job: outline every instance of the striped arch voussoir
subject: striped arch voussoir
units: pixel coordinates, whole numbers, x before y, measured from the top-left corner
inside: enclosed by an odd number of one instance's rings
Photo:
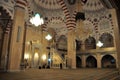
[[[73,30],[71,29],[75,28],[75,24],[76,26],[74,17],[71,17],[69,9],[68,9],[66,4],[65,4],[64,0],[58,0],[59,5],[60,4],[63,11],[65,15],[66,19],[66,25],[68,29],[69,30]]]

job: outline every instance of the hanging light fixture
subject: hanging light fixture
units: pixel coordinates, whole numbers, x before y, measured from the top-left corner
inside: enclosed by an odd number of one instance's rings
[[[49,33],[45,38],[45,39],[50,40],[52,39],[52,37]]]
[[[29,54],[27,53],[25,53],[24,58],[25,59],[27,60],[29,58]]]
[[[96,45],[99,47],[102,47],[103,45],[104,44],[100,41],[98,41]]]
[[[44,22],[43,17],[42,19],[38,13],[36,14],[34,15],[36,16],[34,16],[30,19],[30,23],[36,26],[37,27],[40,25],[44,24]]]

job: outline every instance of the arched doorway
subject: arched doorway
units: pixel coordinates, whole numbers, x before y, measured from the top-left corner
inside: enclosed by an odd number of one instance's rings
[[[105,57],[104,55],[101,62],[102,64],[102,68],[116,68],[116,61],[113,56],[109,55],[105,55]]]
[[[89,56],[88,58],[87,56],[86,63],[86,67],[89,68],[96,68],[97,66],[97,61],[93,56]]]
[[[82,65],[81,61],[81,58],[78,56],[76,56],[76,66],[77,68],[81,68],[81,63]]]
[[[39,56],[37,52],[34,54],[34,66],[36,69],[39,65]]]
[[[33,59],[33,67],[36,68],[39,66],[39,57],[40,59],[39,52],[39,48],[36,47],[34,50]]]

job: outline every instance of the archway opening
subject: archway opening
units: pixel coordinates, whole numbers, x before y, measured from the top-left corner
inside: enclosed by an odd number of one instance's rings
[[[96,41],[93,37],[89,37],[89,38],[85,40],[85,49],[88,49],[86,50],[91,49],[96,49]]]
[[[39,64],[40,57],[39,54],[39,48],[35,47],[34,51],[33,60],[33,68],[38,68]],[[44,55],[41,56],[42,60],[46,59],[44,57]]]
[[[77,68],[81,68],[81,63],[82,65],[81,61],[81,58],[77,56],[76,57],[76,66]]]
[[[102,59],[101,64],[102,62],[102,68],[116,68],[116,61],[113,56],[109,55],[105,55]]]
[[[104,45],[101,47],[105,48],[110,47],[114,47],[114,41],[112,40],[114,40],[112,35],[108,33],[103,33],[100,38],[100,40]]]
[[[89,68],[96,68],[97,66],[97,61],[93,56],[89,56],[88,58],[87,56],[86,63],[86,67]]]

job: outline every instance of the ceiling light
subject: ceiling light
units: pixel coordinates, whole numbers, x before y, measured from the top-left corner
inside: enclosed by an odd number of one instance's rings
[[[25,52],[24,59],[28,59],[29,58],[29,54],[27,52],[26,54]]]
[[[100,41],[98,41],[97,45],[98,47],[102,47],[103,45],[104,44]]]
[[[50,40],[52,39],[52,37],[49,33],[45,38],[45,39]]]
[[[42,19],[38,13],[36,15],[35,13],[35,17],[34,15],[30,20],[31,24],[35,25],[37,27],[40,25],[44,24],[44,22],[43,17]]]

